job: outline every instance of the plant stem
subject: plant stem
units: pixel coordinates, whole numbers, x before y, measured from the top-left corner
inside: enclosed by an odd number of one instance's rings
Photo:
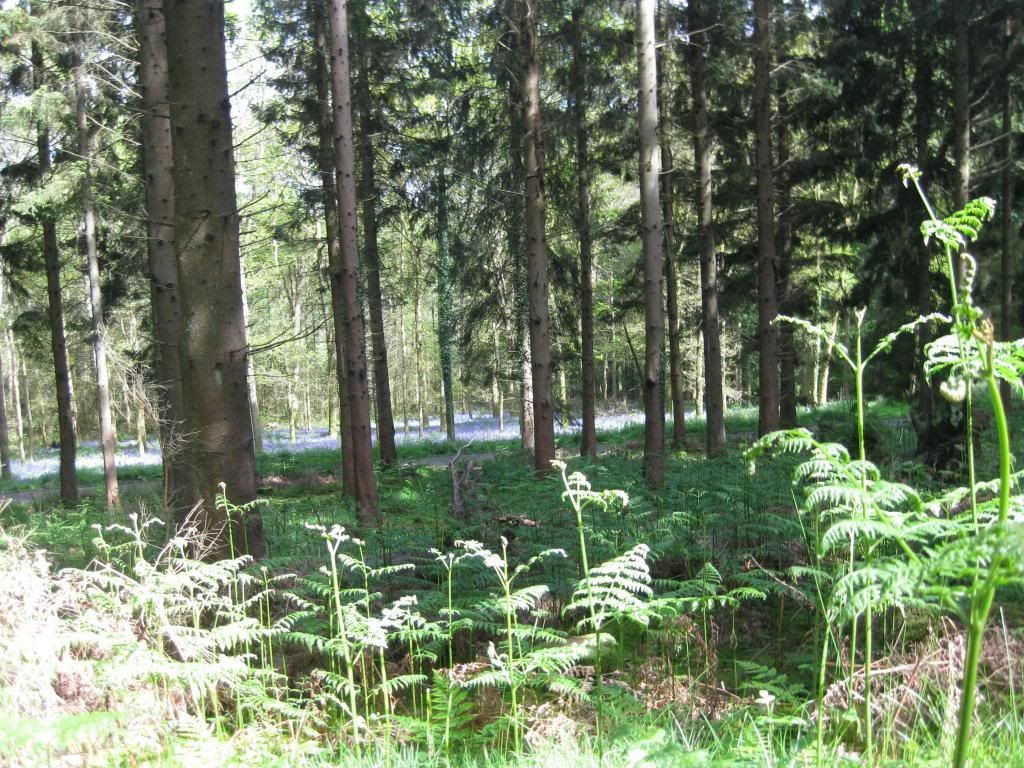
[[[866,522],[868,518],[867,500],[866,455],[864,432],[863,378],[864,366],[862,355],[862,326],[863,314],[859,314],[857,319],[855,385],[857,408],[858,446],[860,465],[860,499],[862,515]],[[869,766],[873,761],[873,727],[871,705],[872,626],[873,614],[873,601],[869,599],[865,613],[865,662],[864,666],[865,684],[865,737],[866,759]],[[870,565],[870,547],[867,548],[865,564]],[[854,664],[855,648],[851,648],[851,664]]]
[[[971,727],[974,716],[978,666],[983,638],[994,598],[998,573],[1002,570],[1004,557],[1001,551],[997,551],[990,564],[988,576],[980,589],[976,590],[971,602],[967,655],[965,661],[957,739],[953,764],[954,768],[962,768],[966,765],[970,747]],[[1000,460],[999,514],[995,529],[998,538],[1004,531],[1008,517],[1011,483],[1009,432],[1004,407],[992,366],[992,350],[990,345],[986,351],[986,363],[985,377],[988,388],[997,430]]]

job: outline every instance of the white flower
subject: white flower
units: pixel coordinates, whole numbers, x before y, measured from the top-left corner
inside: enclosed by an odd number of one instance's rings
[[[760,689],[758,698],[756,699],[756,703],[770,710],[774,701],[776,700],[776,697],[767,690]]]

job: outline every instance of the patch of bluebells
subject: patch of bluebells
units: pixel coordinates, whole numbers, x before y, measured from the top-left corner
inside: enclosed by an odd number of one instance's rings
[[[506,413],[503,430],[499,428],[499,419],[491,414],[456,414],[456,441],[460,443],[511,440],[517,439],[519,432],[518,418]],[[291,442],[287,428],[272,427],[264,430],[264,450],[268,452],[301,452],[311,450],[336,450],[339,446],[339,437],[323,427],[297,430],[295,443]],[[27,480],[58,473],[59,468],[59,451],[47,448],[36,451],[36,460],[23,462],[12,459],[12,471],[15,478]],[[447,438],[438,420],[431,417],[425,425],[421,434],[416,420],[410,420],[407,432],[401,420],[396,421],[396,443],[402,445],[420,442],[443,443]],[[159,465],[161,458],[158,442],[154,440],[149,443],[144,454],[140,456],[135,440],[124,440],[119,443],[117,462],[119,466],[130,467]],[[623,410],[596,416],[596,426],[599,431],[617,431],[644,423],[644,413],[639,410]],[[102,470],[102,457],[96,441],[84,441],[80,444],[76,467]],[[580,420],[561,417],[556,420],[556,434],[579,434]],[[371,431],[376,442],[375,427]]]

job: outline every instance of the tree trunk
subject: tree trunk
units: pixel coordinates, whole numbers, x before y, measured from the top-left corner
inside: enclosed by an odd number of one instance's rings
[[[138,457],[144,458],[147,450],[148,434],[147,436],[145,407],[140,399],[136,406],[136,434]]]
[[[6,384],[3,371],[4,364],[2,351],[0,351],[0,476],[4,479],[10,479],[12,475],[10,452],[8,416],[6,393]],[[0,299],[0,306],[2,306],[2,299]]]
[[[363,231],[363,250],[368,308],[376,410],[377,440],[381,461],[386,466],[393,466],[397,460],[394,420],[391,398],[390,378],[384,326],[377,231],[376,205],[377,199],[373,142],[373,133],[375,129],[368,75],[368,60],[364,53],[360,58],[356,89],[360,127],[361,176],[361,207]]]
[[[934,53],[933,42],[923,25],[931,0],[915,0],[911,8],[920,26],[915,32],[913,89],[915,98],[914,109],[916,163],[925,176],[926,181],[930,179],[929,169],[932,165],[929,146],[934,75],[932,60]],[[931,423],[934,406],[934,393],[924,374],[922,362],[925,358],[925,347],[931,342],[931,332],[928,324],[922,324],[917,331],[917,356],[915,368],[918,381],[918,409],[922,420],[926,425]],[[932,310],[931,261],[933,251],[919,236],[916,240],[917,267],[915,274],[917,288],[916,299],[918,315],[926,317]],[[915,194],[908,194],[908,204],[913,206],[915,223],[919,217],[920,203]]]
[[[263,431],[255,373],[253,355],[246,355],[246,390],[249,415],[254,441],[254,450],[258,454],[263,452]],[[246,330],[246,343],[248,348],[249,309],[247,283],[244,259],[240,264],[240,280],[242,296],[242,302],[243,324]]]
[[[28,459],[31,463],[35,461],[34,449],[35,451],[33,417],[31,401],[31,392],[27,366],[23,357],[21,361],[22,373],[22,395],[24,399],[24,405],[27,424]]]
[[[577,230],[580,247],[580,275],[581,369],[581,394],[582,416],[580,453],[591,460],[597,457],[595,387],[593,265],[590,207],[590,168],[586,111],[586,71],[582,40],[582,24],[583,6],[578,4],[572,10],[571,36],[572,56],[572,94],[575,135],[577,189]]]
[[[669,339],[669,377],[673,424],[672,447],[678,450],[684,446],[686,433],[684,393],[679,322],[678,287],[674,220],[675,212],[674,167],[669,128],[671,122],[669,101],[670,63],[671,50],[665,19],[667,4],[660,9],[659,17],[662,23],[663,48],[659,60],[661,64],[658,81],[659,90],[660,132],[662,175],[661,182],[665,255],[665,280],[667,320]]]
[[[688,26],[691,31],[691,45],[687,46],[691,70],[694,128],[693,132],[695,164],[697,171],[697,191],[700,267],[704,360],[704,379],[706,422],[706,450],[709,455],[721,452],[726,444],[724,416],[723,371],[720,322],[718,303],[718,279],[712,202],[711,149],[705,78],[705,60],[709,44],[700,0],[691,0],[688,7]]]
[[[166,43],[163,0],[138,0],[136,23],[140,54],[139,72],[142,100],[142,134],[147,220],[147,246],[151,286],[151,303],[156,344],[155,374],[159,400],[159,423],[164,482],[164,504],[180,526],[190,508],[182,502],[180,494],[185,472],[181,428],[184,411],[180,352],[181,316],[176,259],[174,249],[174,201],[172,136],[169,116]]]
[[[87,297],[90,313],[96,382],[100,438],[105,484],[105,500],[108,510],[121,506],[116,467],[117,439],[111,413],[111,399],[106,347],[107,343],[103,312],[97,242],[95,200],[92,180],[93,150],[92,138],[88,122],[84,65],[80,50],[74,52],[74,73],[76,96],[76,119],[78,131],[78,152],[86,167],[80,182],[80,191],[83,210],[83,242],[87,267]]]
[[[778,341],[774,320],[777,313],[774,205],[774,172],[772,160],[772,122],[770,76],[772,39],[769,15],[769,0],[754,0],[754,48],[755,91],[754,96],[756,146],[758,270],[759,410],[758,434],[763,435],[779,429],[779,374]]]
[[[659,193],[661,157],[657,131],[659,114],[658,107],[655,30],[655,0],[637,0],[636,37],[638,64],[639,177],[640,182],[642,256],[644,280],[645,346],[643,393],[645,416],[644,470],[647,487],[655,490],[662,485],[664,470],[664,412],[661,388],[661,364],[665,318],[663,300],[662,214]]]
[[[523,61],[523,109],[525,188],[525,214],[527,255],[530,357],[532,368],[532,384],[535,469],[539,472],[548,472],[555,457],[553,410],[551,387],[551,358],[548,316],[547,246],[545,229],[546,207],[544,188],[544,151],[542,135],[539,57],[537,53],[537,31],[539,0],[524,0],[520,31]]]
[[[337,190],[334,153],[334,124],[331,109],[331,88],[329,28],[323,0],[311,0],[310,4],[314,27],[316,54],[315,67],[318,113],[318,147],[317,162],[320,179],[329,267],[332,275],[340,269],[341,259]],[[330,279],[335,366],[339,398],[338,412],[341,455],[342,490],[346,496],[356,499],[356,485],[353,442],[346,375],[345,330],[344,324],[345,312],[343,295],[338,280]]]
[[[1010,70],[1011,66],[1010,53],[1014,32],[1010,3],[1006,3],[1002,60],[1002,108],[1003,156],[1001,208],[1000,314],[999,338],[1004,341],[1012,341],[1012,314],[1013,255],[1014,243],[1013,212],[1014,173],[1013,160],[1013,109]],[[1001,382],[1001,396],[1005,407],[1008,411],[1012,405],[1012,392],[1008,382]]]
[[[15,415],[15,422],[18,440],[19,458],[23,465],[26,461],[25,438],[19,378],[19,357],[16,351],[16,346],[13,331],[9,330],[7,335],[9,346],[9,363],[8,370],[10,382],[12,403]]]
[[[338,199],[340,258],[331,268],[331,277],[342,300],[346,382],[348,406],[346,427],[351,429],[353,464],[357,503],[360,519],[365,525],[380,525],[376,481],[373,464],[366,360],[362,345],[364,329],[358,293],[358,259],[356,225],[357,205],[354,174],[354,151],[352,131],[351,85],[349,74],[348,0],[329,0],[329,24],[331,36],[331,80],[334,111],[334,133],[335,165]]]
[[[423,390],[422,355],[422,333],[420,321],[421,307],[421,297],[418,277],[415,283],[415,291],[413,321],[414,331],[413,345],[414,349],[415,384],[415,393],[417,408],[417,415],[418,437],[422,439],[424,432],[426,418],[426,409]],[[420,268],[417,264],[417,276]]]
[[[451,248],[448,217],[448,190],[445,169],[448,154],[446,149],[437,171],[436,207],[437,247],[437,267],[438,343],[443,401],[443,423],[447,440],[455,440],[455,417],[452,350],[454,331],[454,314],[451,269]]]
[[[784,116],[777,125],[778,162],[779,172],[779,230],[778,275],[779,304],[782,314],[793,314],[793,290],[792,267],[793,235],[791,220],[791,192],[787,165],[789,158],[789,136],[787,122]],[[786,428],[797,427],[797,390],[796,353],[792,324],[784,323],[778,327],[778,353],[780,365],[780,426]]]
[[[59,471],[61,500],[66,507],[78,504],[79,496],[76,468],[77,437],[75,427],[75,409],[66,337],[60,276],[61,264],[57,235],[55,213],[47,208],[39,215],[43,237],[43,251],[47,283],[48,311],[56,390],[57,418],[59,435],[60,457]],[[51,171],[50,129],[41,122],[37,128],[37,146],[40,180],[45,184]],[[37,42],[32,44],[32,60],[34,87],[38,90],[45,86],[43,54]]]
[[[970,191],[970,129],[971,125],[970,104],[970,14],[973,4],[965,1],[952,3],[953,12],[952,25],[954,33],[953,67],[952,80],[953,89],[954,167],[955,172],[954,189],[954,208],[959,211],[968,203]],[[954,270],[958,284],[964,275],[958,251],[954,259]]]
[[[186,474],[182,502],[195,506],[197,528],[211,537],[209,556],[224,557],[242,551],[259,557],[265,547],[259,513],[251,510],[246,519],[214,503],[221,491],[237,506],[256,499],[254,440],[247,393],[247,341],[243,315],[239,245],[239,215],[236,201],[233,150],[225,56],[224,5],[203,0],[168,0],[166,18],[170,116],[173,135],[173,179],[175,195],[175,242],[183,332],[181,346]]]

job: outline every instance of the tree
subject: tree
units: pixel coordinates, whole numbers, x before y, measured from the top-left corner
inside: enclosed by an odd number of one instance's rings
[[[1013,116],[1013,95],[1011,77],[1011,48],[1014,37],[1014,22],[1010,3],[1006,1],[1003,21],[1002,70],[1002,105],[1001,128],[1003,134],[1002,147],[1001,210],[1000,311],[999,338],[1004,341],[1012,341],[1012,303],[1014,238],[1013,217],[1014,183]],[[1001,394],[1004,405],[1008,410],[1012,402],[1012,391],[1008,382],[1001,382]]]
[[[334,276],[341,273],[341,244],[339,232],[338,200],[334,151],[334,124],[331,108],[331,75],[329,53],[330,28],[325,9],[325,0],[310,0],[314,31],[317,137],[317,170],[321,185],[321,197],[327,242],[333,328],[334,354],[339,395],[340,433],[342,453],[342,491],[353,499],[357,497],[352,422],[349,414],[345,320],[346,314],[344,294],[341,284]]]
[[[368,70],[368,58],[363,50],[360,55],[356,89],[360,128],[360,154],[361,166],[360,189],[364,258],[370,329],[370,345],[373,361],[378,449],[384,466],[393,466],[397,459],[387,351],[383,316],[376,212],[378,193],[375,177],[375,167],[373,137],[376,129],[371,97]]]
[[[12,471],[10,454],[9,425],[6,401],[6,390],[3,372],[3,355],[0,353],[0,477],[8,481],[12,476]],[[0,308],[3,303],[3,289],[0,285]],[[17,380],[12,377],[12,381]]]
[[[758,278],[759,404],[758,434],[763,435],[779,429],[779,366],[776,329],[774,323],[777,312],[774,194],[774,171],[772,161],[772,121],[770,76],[772,39],[768,5],[769,0],[754,0],[754,58],[755,80],[754,106],[756,129]]]
[[[788,84],[781,76],[778,80],[776,132],[777,163],[774,167],[778,198],[777,280],[778,306],[783,314],[794,314],[793,235],[792,185],[790,167],[790,131],[788,123],[791,115],[786,113]],[[778,329],[779,387],[779,419],[781,428],[797,427],[797,385],[795,340],[793,327],[785,322]],[[781,3],[777,20],[776,48],[781,52],[790,35],[787,25],[785,4]]]
[[[679,321],[679,290],[677,274],[675,232],[675,178],[670,129],[670,101],[669,96],[670,64],[673,47],[669,45],[668,9],[667,4],[658,12],[663,36],[662,50],[659,62],[661,66],[658,75],[659,97],[660,146],[662,170],[661,181],[661,197],[663,212],[665,282],[667,321],[669,337],[669,378],[673,423],[672,446],[675,450],[682,448],[685,440],[685,414]]]
[[[183,333],[181,343],[185,477],[183,501],[196,507],[198,528],[212,537],[211,556],[229,556],[231,548],[258,556],[265,546],[258,511],[244,518],[215,503],[220,483],[230,483],[225,492],[234,505],[248,503],[256,498],[255,450],[248,406],[246,375],[247,343],[242,311],[239,245],[239,214],[236,205],[234,163],[225,54],[224,5],[203,0],[168,0],[165,14],[175,199],[175,241]]]
[[[655,0],[638,0],[636,22],[638,68],[639,172],[640,184],[644,311],[645,319],[645,351],[643,375],[645,422],[644,469],[647,487],[657,489],[662,485],[664,469],[664,411],[661,383],[661,361],[665,319],[663,300],[662,215],[659,193],[661,166],[661,152],[657,134],[658,116],[657,72],[655,34]]]
[[[181,426],[184,412],[180,350],[181,322],[177,267],[174,245],[175,226],[172,139],[168,100],[167,61],[163,0],[138,0],[136,20],[140,61],[139,74],[142,105],[142,135],[147,221],[147,247],[151,284],[151,302],[156,343],[155,362],[155,378],[159,397],[160,437],[164,470],[164,503],[180,523],[189,510],[181,502],[180,496],[184,475]]]
[[[523,0],[520,32],[523,66],[523,107],[525,194],[525,225],[528,262],[529,343],[532,368],[532,382],[535,468],[540,472],[547,472],[555,455],[553,410],[550,379],[551,359],[548,319],[548,273],[545,219],[544,172],[544,151],[541,127],[540,67],[537,49],[537,31],[539,0]]]
[[[953,205],[956,210],[962,210],[970,198],[971,170],[971,114],[970,91],[971,78],[970,67],[970,29],[972,4],[967,2],[952,2],[953,56],[951,77],[953,90],[953,116],[954,150],[953,154],[955,175],[953,189]],[[958,251],[954,256],[954,271],[958,284],[962,279],[965,271]]]
[[[331,79],[334,116],[334,142],[339,224],[339,260],[331,266],[331,277],[342,300],[347,410],[352,437],[352,452],[357,505],[361,521],[367,525],[379,525],[378,499],[372,452],[366,358],[362,346],[364,327],[358,294],[357,205],[354,172],[354,150],[351,94],[347,0],[330,0],[328,18],[331,38]]]
[[[580,252],[580,296],[581,358],[581,394],[582,416],[580,453],[593,460],[597,457],[595,386],[593,263],[590,204],[590,168],[586,111],[586,70],[582,42],[582,18],[585,8],[578,4],[573,7],[570,28],[572,55],[572,100],[575,135],[577,190],[577,228]]]
[[[698,229],[705,381],[706,417],[706,449],[708,454],[718,453],[725,448],[726,440],[724,416],[723,370],[719,313],[719,294],[712,197],[711,150],[706,88],[706,59],[708,51],[708,35],[702,0],[691,0],[688,6],[688,25],[691,37],[688,48],[691,83],[694,153],[697,181],[696,197],[698,212]]]
[[[47,283],[48,314],[56,389],[56,400],[60,455],[59,468],[61,499],[65,506],[72,506],[78,503],[79,495],[76,468],[77,439],[74,414],[75,409],[68,355],[61,282],[61,261],[57,236],[56,216],[51,201],[46,201],[38,216],[42,231],[43,251]],[[37,128],[38,175],[42,185],[50,180],[51,162],[50,129],[44,119],[39,119]],[[38,92],[48,86],[43,50],[38,42],[32,42],[31,54],[34,87]]]
[[[75,108],[78,133],[78,154],[85,165],[80,184],[80,192],[83,215],[83,242],[87,267],[87,296],[92,329],[92,341],[95,370],[101,446],[105,483],[105,501],[108,508],[120,507],[120,500],[115,459],[117,440],[111,412],[111,401],[107,354],[107,342],[101,293],[99,259],[96,226],[96,204],[93,186],[93,138],[87,111],[86,75],[81,41],[74,51]]]

